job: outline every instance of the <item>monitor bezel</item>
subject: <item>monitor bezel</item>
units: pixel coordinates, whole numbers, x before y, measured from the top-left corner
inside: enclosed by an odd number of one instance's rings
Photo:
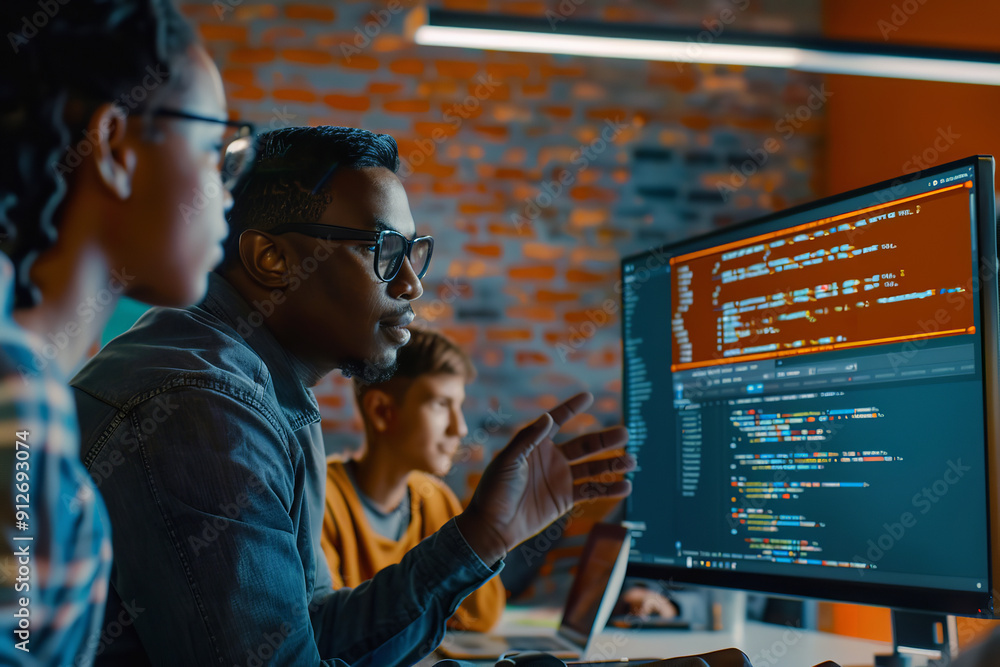
[[[987,507],[989,586],[985,592],[973,592],[806,577],[683,567],[629,560],[628,576],[646,577],[713,587],[744,589],[785,596],[811,598],[986,618],[1000,618],[1000,610],[996,606],[1000,573],[1000,510],[1000,476],[1000,352],[1000,306],[998,302],[997,221],[995,207],[995,165],[992,155],[975,155],[910,174],[876,183],[637,253],[621,258],[620,274],[624,277],[624,266],[656,253],[659,257],[676,255],[679,247],[685,252],[710,246],[717,237],[765,226],[776,220],[879,191],[898,187],[905,183],[963,167],[972,166],[975,182],[977,265],[982,332],[985,430],[987,440],[985,458],[989,503]],[[625,350],[622,346],[623,420],[626,405]],[[621,341],[625,334],[625,316],[621,320]],[[632,510],[626,502],[626,520]]]

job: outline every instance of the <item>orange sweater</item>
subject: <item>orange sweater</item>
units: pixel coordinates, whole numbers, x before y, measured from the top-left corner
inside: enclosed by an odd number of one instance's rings
[[[332,461],[328,466],[326,502],[322,539],[322,545],[331,570],[334,588],[354,587],[369,579],[382,569],[401,560],[407,552],[463,510],[453,492],[439,478],[419,472],[411,472],[408,481],[411,503],[410,524],[400,541],[393,541],[376,534],[367,522],[361,502],[342,463]],[[469,595],[448,622],[449,627],[466,630],[487,631],[496,624],[505,606],[506,594],[499,577],[495,576],[479,589]]]

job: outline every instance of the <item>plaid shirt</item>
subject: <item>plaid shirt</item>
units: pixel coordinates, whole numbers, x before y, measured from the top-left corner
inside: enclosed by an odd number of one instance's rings
[[[107,638],[100,633],[111,565],[110,522],[97,490],[79,459],[79,435],[72,393],[52,361],[32,350],[47,351],[43,342],[28,335],[11,320],[13,268],[8,258],[0,252],[0,504],[5,542],[0,558],[0,665],[91,666],[95,652]]]

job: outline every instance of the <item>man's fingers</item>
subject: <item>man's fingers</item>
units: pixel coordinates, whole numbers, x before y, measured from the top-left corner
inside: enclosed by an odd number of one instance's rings
[[[566,458],[572,463],[606,450],[620,448],[626,444],[629,438],[627,430],[623,427],[619,426],[604,430],[588,433],[577,437],[561,445],[561,450]]]
[[[571,466],[571,471],[574,482],[580,482],[592,478],[600,477],[606,475],[619,475],[633,470],[635,466],[635,459],[630,456],[625,456],[593,461],[589,461]]]
[[[574,396],[552,409],[548,411],[554,421],[554,425],[550,431],[549,437],[554,436],[558,429],[572,418],[586,410],[593,402],[594,398],[592,394],[588,392],[584,392]]]
[[[534,447],[548,436],[553,424],[549,413],[543,413],[537,420],[521,429],[514,437],[501,454],[507,461],[512,460],[508,457],[517,457],[530,454]]]
[[[587,482],[583,484],[574,485],[574,503],[578,503],[603,498],[619,498],[624,497],[630,494],[632,486],[630,480],[621,480],[616,482],[606,483],[595,481]]]

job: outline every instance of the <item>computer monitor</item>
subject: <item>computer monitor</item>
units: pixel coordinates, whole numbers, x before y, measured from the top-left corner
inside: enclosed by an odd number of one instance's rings
[[[626,512],[634,530],[629,573],[700,584],[970,616],[994,616],[999,533],[998,526],[998,319],[996,230],[993,157],[976,156],[839,195],[624,259],[622,263],[623,410],[637,467]]]

